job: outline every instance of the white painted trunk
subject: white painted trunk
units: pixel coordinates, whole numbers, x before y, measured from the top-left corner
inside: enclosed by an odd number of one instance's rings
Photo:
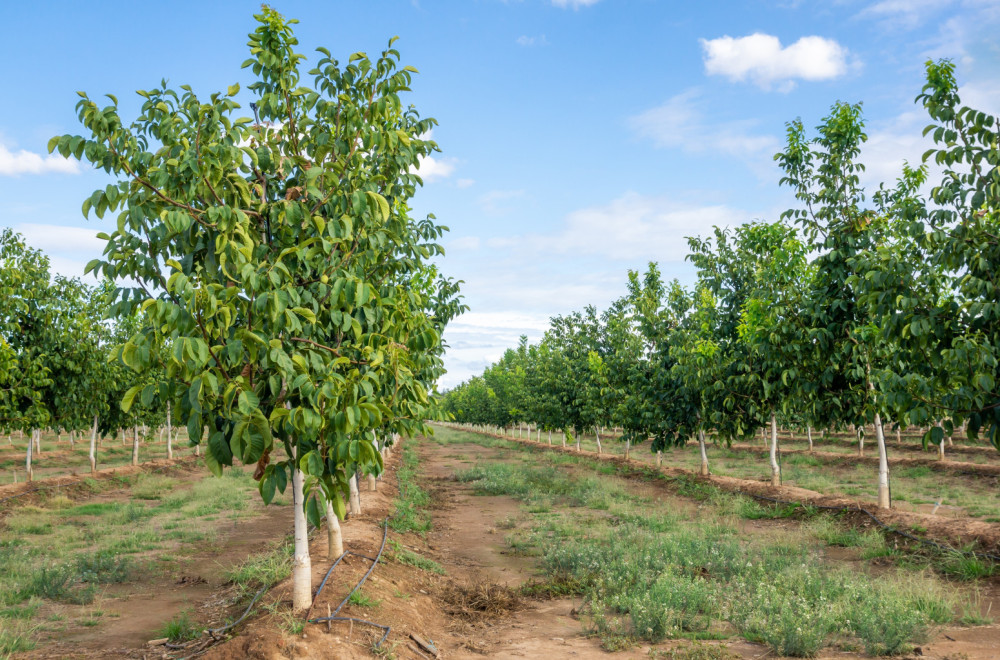
[[[896,435],[897,445],[901,445],[902,444],[901,437],[901,431],[899,426],[897,424]]]
[[[33,480],[32,459],[34,440],[34,436],[38,433],[37,429],[32,431],[32,436],[29,440],[26,455],[26,479],[29,483]]]
[[[630,440],[627,439],[625,449],[625,458],[627,461],[630,457]]]
[[[813,444],[812,431],[811,426],[807,426],[807,434],[808,440],[809,452],[813,452],[814,448]]]
[[[312,585],[311,561],[308,538],[308,527],[304,507],[304,478],[302,472],[297,468],[295,457],[298,451],[293,451],[292,472],[292,481],[294,524],[293,586],[293,611],[299,614],[303,613],[311,606],[312,596]]]
[[[139,464],[139,428],[137,424],[134,428],[134,434],[132,452],[132,460],[131,464],[135,466]]]
[[[595,435],[597,446],[597,450],[599,454],[602,454],[603,452],[599,431],[595,430]]]
[[[942,434],[942,438],[939,444],[938,449],[938,456],[939,460],[945,460],[945,440]],[[938,427],[942,426],[941,422],[934,422],[934,426]]]
[[[326,503],[326,511],[328,546],[328,550],[327,554],[328,558],[332,560],[341,556],[344,552],[343,540],[341,528],[337,517],[329,499]]]
[[[860,428],[857,429],[858,443],[858,448],[859,456],[864,457],[864,443],[863,430]]]
[[[352,516],[361,514],[361,508],[359,488],[358,487],[357,474],[355,473],[350,476],[349,482],[350,496],[349,500],[350,504],[350,512]]]
[[[376,484],[377,482],[375,474],[367,474],[367,483],[369,492],[376,492]]]
[[[168,401],[167,407],[166,430],[166,451],[168,459],[173,459],[172,436],[171,406],[171,405]]]
[[[98,432],[98,417],[96,414],[94,417],[90,442],[89,453],[89,459],[92,473],[96,471],[96,467],[97,463],[96,458],[97,430]]]
[[[884,433],[880,415],[876,413],[874,419],[875,430],[879,456],[878,487],[878,507],[884,509],[890,508],[891,502],[889,484],[889,471]]]
[[[701,459],[700,475],[705,476],[709,476],[709,466],[705,438],[705,434],[703,429],[699,429],[698,434],[699,447]]]
[[[564,449],[566,446],[566,433],[564,428],[562,431],[562,436],[561,445]]]
[[[661,450],[657,450],[656,457],[656,464],[659,468],[662,464],[662,452]]]
[[[774,414],[772,412],[771,419],[771,440],[769,456],[772,474],[771,481],[772,486],[781,486],[781,475],[780,466],[777,460],[777,450],[778,446],[777,427]]]
[[[552,435],[551,428],[548,432],[548,443],[551,447],[552,443]]]

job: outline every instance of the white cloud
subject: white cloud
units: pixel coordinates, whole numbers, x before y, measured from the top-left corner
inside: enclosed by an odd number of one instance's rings
[[[445,158],[439,159],[429,156],[419,158],[418,163],[418,168],[411,171],[419,175],[425,183],[448,178],[452,175],[456,167],[456,160],[449,158]]]
[[[552,0],[553,6],[560,8],[571,8],[575,10],[584,7],[595,5],[600,0]]]
[[[770,177],[774,166],[773,155],[781,148],[781,143],[776,136],[754,132],[756,122],[752,120],[729,121],[712,124],[707,123],[704,118],[705,112],[699,100],[700,93],[696,90],[688,90],[669,99],[663,104],[629,118],[628,124],[639,136],[650,140],[655,147],[678,148],[690,153],[720,153],[740,159],[746,163],[761,177]]]
[[[954,0],[881,0],[870,5],[858,13],[857,17],[864,19],[879,19],[886,26],[905,29],[912,29],[917,27],[930,17],[935,12],[954,4]]]
[[[566,217],[564,228],[547,247],[556,252],[578,254],[598,254],[606,258],[641,263],[649,260],[682,261],[689,251],[685,236],[706,234],[714,226],[728,226],[742,223],[749,219],[743,213],[722,205],[700,207],[675,203],[667,198],[644,196],[630,191],[608,204],[574,211]]]
[[[479,249],[481,242],[480,238],[475,236],[466,236],[464,237],[460,237],[450,241],[448,245],[448,249],[457,250],[470,251]]]
[[[98,229],[45,224],[22,223],[15,226],[14,230],[24,236],[27,244],[33,248],[47,253],[54,252],[60,253],[69,252],[93,254],[92,258],[100,256],[106,244],[104,240],[97,238]]]
[[[513,201],[524,197],[526,191],[522,190],[492,190],[479,197],[478,202],[483,211],[491,215],[502,215],[510,211],[509,203]]]
[[[27,174],[61,173],[76,174],[80,172],[79,162],[74,159],[67,159],[56,153],[44,156],[23,149],[16,151],[12,151],[4,144],[0,142],[0,176],[8,176],[15,177]]]
[[[798,79],[813,81],[833,79],[844,75],[848,68],[848,50],[834,40],[816,36],[805,36],[789,46],[783,47],[777,37],[761,33],[756,33],[748,36],[735,38],[727,36],[709,40],[701,39],[704,55],[705,70],[708,75],[722,75],[733,81],[742,81],[748,79],[763,89],[769,89],[776,84],[781,91],[789,91]]]
[[[544,46],[549,44],[544,34],[537,36],[522,35],[516,39],[516,43],[520,46],[524,47],[539,46]]]
[[[475,180],[470,178],[461,178],[457,180],[455,185],[459,188],[463,189],[471,187],[475,182]]]

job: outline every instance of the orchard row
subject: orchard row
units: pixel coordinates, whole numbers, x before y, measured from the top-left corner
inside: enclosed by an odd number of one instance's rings
[[[621,440],[631,445],[651,440],[653,451],[699,439],[703,472],[707,472],[706,433],[725,443],[747,438],[769,425],[772,484],[782,483],[777,454],[777,424],[811,430],[874,426],[880,459],[878,499],[880,507],[890,507],[885,434],[890,427],[925,427],[924,442],[939,445],[959,427],[1000,447],[1000,156],[998,119],[961,104],[950,61],[927,62],[927,82],[917,99],[931,118],[926,130],[935,144],[919,167],[905,166],[897,182],[867,195],[861,184],[860,150],[866,139],[860,105],[837,103],[811,137],[798,119],[788,124],[786,148],[775,156],[798,203],[775,223],[753,222],[729,230],[716,228],[710,238],[690,238],[688,259],[698,269],[694,288],[664,282],[655,263],[644,273],[629,272],[627,293],[602,312],[593,307],[553,319],[541,342],[529,346],[525,338],[486,371],[446,394],[445,409],[459,422],[502,427],[524,420],[548,429],[595,433],[600,426],[621,427]],[[926,192],[931,170],[941,181]]]

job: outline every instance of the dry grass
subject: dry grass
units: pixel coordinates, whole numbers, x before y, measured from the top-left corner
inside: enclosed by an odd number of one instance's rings
[[[506,585],[492,581],[487,578],[480,578],[469,584],[461,584],[453,583],[446,588],[442,595],[449,614],[471,621],[496,618],[524,608],[524,603],[519,593]]]

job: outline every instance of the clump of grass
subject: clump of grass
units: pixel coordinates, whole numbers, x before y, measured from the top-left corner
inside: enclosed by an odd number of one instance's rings
[[[393,539],[389,539],[389,544],[392,550],[390,559],[398,563],[411,566],[441,575],[445,574],[444,568],[438,563],[417,553],[407,549]]]
[[[7,657],[11,654],[30,651],[35,648],[36,643],[32,636],[37,627],[30,627],[22,622],[9,622],[0,627],[0,656]]]
[[[93,583],[121,583],[127,581],[131,573],[132,563],[130,558],[126,556],[117,556],[108,552],[97,552],[89,554],[81,554],[76,556],[76,571],[81,581]]]
[[[989,577],[996,573],[996,565],[973,555],[957,551],[952,551],[944,554],[937,566],[942,573],[961,580],[971,581]]]
[[[388,524],[393,530],[403,533],[412,531],[423,534],[431,529],[431,517],[425,512],[430,501],[429,495],[416,483],[416,472],[419,461],[415,449],[408,443],[402,447],[400,467],[397,471],[399,490],[395,513],[389,520]]]
[[[167,622],[160,628],[159,633],[161,637],[166,637],[171,642],[176,643],[195,639],[201,635],[201,628],[191,617],[190,611],[184,610]]]
[[[352,593],[348,599],[348,603],[355,606],[371,608],[378,606],[382,600],[371,598],[359,590]]]
[[[285,543],[270,552],[250,555],[244,562],[227,573],[227,579],[235,585],[240,598],[248,598],[262,588],[269,587],[290,575],[292,568],[291,558],[295,547],[289,543]]]

